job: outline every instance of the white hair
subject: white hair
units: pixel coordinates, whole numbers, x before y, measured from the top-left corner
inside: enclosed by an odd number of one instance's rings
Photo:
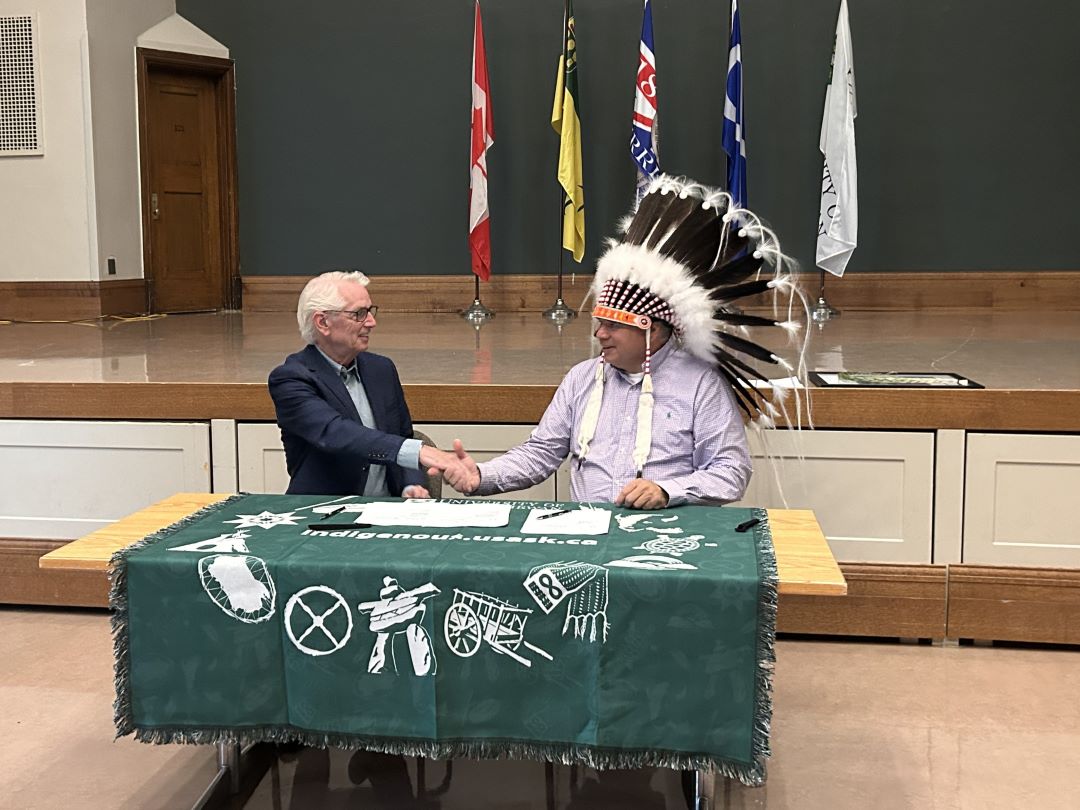
[[[326,272],[311,279],[305,286],[300,295],[297,307],[297,321],[301,337],[309,344],[315,344],[316,332],[314,317],[315,312],[340,310],[346,303],[339,287],[344,283],[356,283],[366,287],[369,283],[369,279],[364,273],[354,270],[338,270]]]

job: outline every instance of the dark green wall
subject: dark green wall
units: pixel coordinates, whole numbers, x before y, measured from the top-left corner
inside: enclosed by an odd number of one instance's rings
[[[177,0],[178,12],[229,47],[236,64],[242,273],[263,275],[308,274],[336,266],[359,266],[377,274],[453,274],[470,272],[466,239],[472,7],[470,0],[323,0],[308,4],[275,0]],[[861,232],[850,271],[1080,269],[1074,189],[1080,184],[1079,11],[1059,0],[920,0],[849,0],[856,66]],[[812,265],[822,159],[816,147],[839,0],[743,0],[743,29],[750,205],[776,228],[782,243],[807,269]],[[562,0],[489,0],[483,6],[497,141],[489,157],[494,273],[548,273],[557,270],[559,193],[555,180],[557,137],[548,124],[561,37]],[[588,272],[631,200],[634,172],[627,148],[641,10],[640,0],[576,0],[585,173]],[[654,20],[660,94],[661,162],[665,170],[723,185],[726,163],[720,145],[729,4],[724,0],[655,0]]]

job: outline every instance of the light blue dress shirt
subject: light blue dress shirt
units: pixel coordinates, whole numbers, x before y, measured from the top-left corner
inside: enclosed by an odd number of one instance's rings
[[[364,426],[377,429],[372,409],[364,387],[360,380],[355,361],[348,367],[343,366],[330,358],[320,348],[316,347],[326,360],[342,378]],[[369,497],[386,497],[390,495],[386,480],[385,466],[371,463],[363,495]],[[419,439],[406,438],[399,451],[396,462],[400,466],[406,469],[419,469],[419,454],[422,443]]]

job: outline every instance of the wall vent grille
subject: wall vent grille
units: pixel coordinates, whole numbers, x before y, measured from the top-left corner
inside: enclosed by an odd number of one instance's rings
[[[41,130],[39,84],[35,17],[30,15],[0,16],[0,156],[33,155],[43,154],[43,139]]]

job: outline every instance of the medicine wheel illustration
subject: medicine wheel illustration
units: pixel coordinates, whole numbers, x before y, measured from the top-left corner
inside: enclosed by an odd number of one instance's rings
[[[496,652],[507,656],[530,668],[532,662],[515,651],[524,647],[552,661],[552,655],[524,640],[525,623],[532,611],[483,593],[463,591],[455,588],[453,602],[444,616],[444,637],[452,652],[461,657],[472,657],[480,648],[483,641]]]
[[[328,655],[344,647],[351,636],[353,628],[353,618],[347,603],[342,595],[327,586],[316,585],[305,588],[293,594],[288,601],[284,613],[285,627],[290,640],[298,650],[307,655],[318,656]]]
[[[677,556],[699,549],[700,545],[698,541],[702,536],[698,534],[683,538],[670,536],[654,538],[634,548],[647,551],[657,554],[669,554]]]

